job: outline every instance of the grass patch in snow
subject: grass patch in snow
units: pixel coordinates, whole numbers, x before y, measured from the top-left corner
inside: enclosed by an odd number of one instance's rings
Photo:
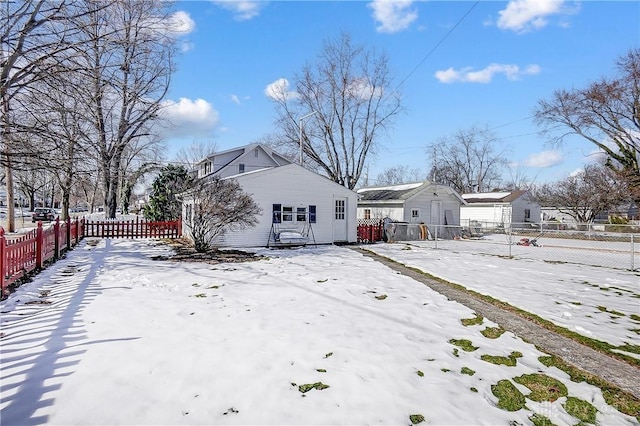
[[[579,383],[584,382],[597,387],[601,389],[604,398],[607,404],[613,407],[623,413],[634,417],[640,422],[640,400],[632,395],[618,388],[613,386],[604,380],[598,377],[585,372],[574,367],[566,363],[561,359],[552,355],[542,356],[538,358],[541,363],[548,367],[553,366],[563,371],[569,375],[572,381]]]
[[[419,370],[415,373],[420,377],[424,377],[424,373],[421,371]]]
[[[207,297],[208,296],[204,293],[200,293],[195,295],[192,297],[203,298]]]
[[[482,324],[483,320],[485,319],[481,316],[476,315],[478,314],[474,314],[474,318],[461,319],[461,321],[462,325],[466,326],[470,326]]]
[[[631,314],[630,317],[631,320],[638,322],[640,322],[640,315],[635,314]]]
[[[591,424],[596,424],[596,415],[597,411],[595,407],[588,402],[578,398],[572,397],[568,397],[566,401],[563,405],[566,412],[572,416],[578,418],[581,422],[585,422]]]
[[[496,339],[500,337],[500,336],[506,331],[500,327],[486,327],[485,329],[481,331],[481,334],[485,337],[491,339]]]
[[[525,407],[525,403],[526,403],[524,395],[515,387],[515,385],[508,380],[501,380],[496,384],[491,386],[491,390],[494,396],[498,398],[497,406],[502,409],[508,411],[517,411]]]
[[[328,371],[325,369],[316,369],[317,372],[325,373]]]
[[[310,391],[314,389],[319,390],[323,390],[330,387],[329,386],[329,385],[324,384],[321,382],[315,382],[317,383],[309,384],[304,384],[299,386],[298,389],[303,394]]]
[[[327,358],[333,355],[333,352],[328,352],[330,353],[325,354],[324,358]]]
[[[425,420],[424,416],[420,414],[413,414],[409,416],[409,418],[412,424],[418,424],[424,422]]]
[[[548,401],[552,402],[562,397],[566,397],[568,395],[568,391],[565,385],[558,380],[543,374],[537,373],[532,374],[527,374],[513,378],[515,382],[525,386],[532,391],[526,396],[532,400],[538,402]]]
[[[487,355],[485,354],[481,355],[481,360],[497,365],[504,365],[508,366],[513,367],[517,365],[517,359],[522,357],[523,355],[521,352],[513,351],[508,357]]]
[[[467,367],[462,367],[461,372],[461,374],[465,374],[471,376],[473,376],[475,373],[475,371]]]
[[[450,343],[456,346],[457,346],[467,352],[472,352],[478,349],[478,347],[473,346],[472,342],[470,340],[464,339],[450,339],[449,342]]]
[[[386,294],[382,294],[374,297],[378,300],[383,300],[387,298],[388,296]]]
[[[534,414],[528,418],[532,423],[535,426],[554,426],[550,419],[545,416],[536,413]]]

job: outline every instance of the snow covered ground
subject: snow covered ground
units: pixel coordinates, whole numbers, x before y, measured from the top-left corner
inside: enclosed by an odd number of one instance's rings
[[[529,424],[532,413],[543,415],[559,426],[579,423],[563,409],[566,398],[540,403],[527,399],[527,409],[511,412],[499,408],[491,387],[501,380],[509,380],[526,395],[529,389],[512,381],[519,375],[541,373],[559,380],[568,388],[568,394],[595,405],[599,423],[609,425],[637,424],[636,420],[607,406],[598,387],[570,381],[566,374],[539,361],[542,352],[508,332],[493,340],[480,333],[490,322],[465,327],[460,320],[474,317],[473,311],[349,249],[331,246],[293,250],[255,250],[270,258],[252,262],[216,265],[152,260],[155,256],[168,254],[169,248],[149,240],[95,240],[95,246],[85,240],[65,258],[47,269],[0,304],[1,322],[0,412],[2,424],[108,425],[280,424],[366,424],[407,425],[414,414],[424,415],[425,424]],[[391,244],[371,246],[374,251],[417,265],[426,256],[429,267],[442,263],[442,274],[499,298],[507,281],[516,283],[513,292],[525,291],[527,275],[537,274],[536,290],[508,302],[528,310],[545,309],[541,316],[557,317],[608,341],[638,341],[623,330],[629,324],[598,326],[577,313],[601,305],[628,313],[635,311],[618,293],[638,294],[638,275],[566,265],[547,265],[476,256]],[[516,366],[497,365],[480,359],[483,354],[506,356],[521,351]],[[449,342],[453,339],[468,339],[478,349],[469,353]],[[593,317],[608,325],[609,314],[592,312]],[[303,394],[306,385],[316,385]]]

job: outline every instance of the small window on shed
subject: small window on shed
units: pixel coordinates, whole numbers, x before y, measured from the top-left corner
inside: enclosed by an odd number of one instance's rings
[[[524,213],[524,217],[525,221],[530,220],[531,218],[531,210],[529,209],[525,209]]]
[[[239,166],[239,173],[244,173],[245,171],[245,165],[244,163],[240,163]]]
[[[418,219],[420,215],[420,210],[416,208],[411,210],[411,215],[412,219]]]
[[[309,205],[309,223],[316,223],[316,205]]]
[[[364,219],[371,219],[371,210],[369,209],[364,209]]]

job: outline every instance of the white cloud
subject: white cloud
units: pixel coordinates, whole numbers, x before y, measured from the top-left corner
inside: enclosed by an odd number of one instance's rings
[[[164,133],[168,137],[183,137],[187,136],[196,137],[202,137],[209,136],[219,121],[219,114],[208,101],[201,99],[192,100],[187,98],[180,98],[179,101],[168,100],[163,103],[162,115],[169,123]]]
[[[523,33],[542,28],[548,24],[548,18],[553,15],[574,13],[578,8],[572,9],[565,7],[565,0],[513,0],[508,3],[506,8],[499,12],[499,17],[497,21],[498,28],[505,30],[511,30],[519,33]],[[562,25],[566,25],[565,21]]]
[[[241,103],[239,97],[237,95],[233,94],[229,96],[232,102],[237,104],[239,105]]]
[[[213,2],[213,3],[226,10],[233,12],[235,19],[239,21],[249,20],[259,15],[261,9],[262,9],[266,2],[262,1],[233,0],[219,0]]]
[[[296,98],[300,95],[294,91],[289,91],[290,82],[285,78],[281,78],[266,86],[265,91],[264,90],[266,96],[272,99],[279,101],[283,101]]]
[[[496,74],[504,74],[508,80],[517,80],[525,75],[534,75],[539,73],[541,69],[538,65],[529,65],[521,70],[519,66],[510,64],[496,64],[494,63],[481,70],[474,70],[470,67],[463,68],[459,70],[451,68],[435,72],[435,77],[442,83],[468,82],[473,83],[489,83]]]
[[[411,23],[417,19],[418,15],[415,9],[411,8],[413,0],[373,0],[368,6],[373,9],[373,17],[379,24],[376,28],[378,32],[387,33],[393,33],[401,31],[409,27]]]
[[[169,18],[168,26],[172,32],[182,35],[190,33],[194,30],[195,26],[195,21],[193,21],[188,13],[184,11],[175,11]]]
[[[544,168],[554,166],[561,163],[563,161],[563,157],[561,153],[557,151],[553,150],[546,150],[536,154],[532,154],[524,161],[524,165],[529,167]]]

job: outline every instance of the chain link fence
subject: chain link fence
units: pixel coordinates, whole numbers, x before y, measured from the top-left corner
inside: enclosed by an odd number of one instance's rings
[[[491,255],[540,260],[555,263],[572,263],[629,270],[640,270],[640,225],[577,224],[551,223],[513,223],[505,225],[499,223],[471,221],[464,226],[431,225],[396,222],[383,223],[383,240],[390,242],[418,242],[421,246],[435,249],[479,253]]]

